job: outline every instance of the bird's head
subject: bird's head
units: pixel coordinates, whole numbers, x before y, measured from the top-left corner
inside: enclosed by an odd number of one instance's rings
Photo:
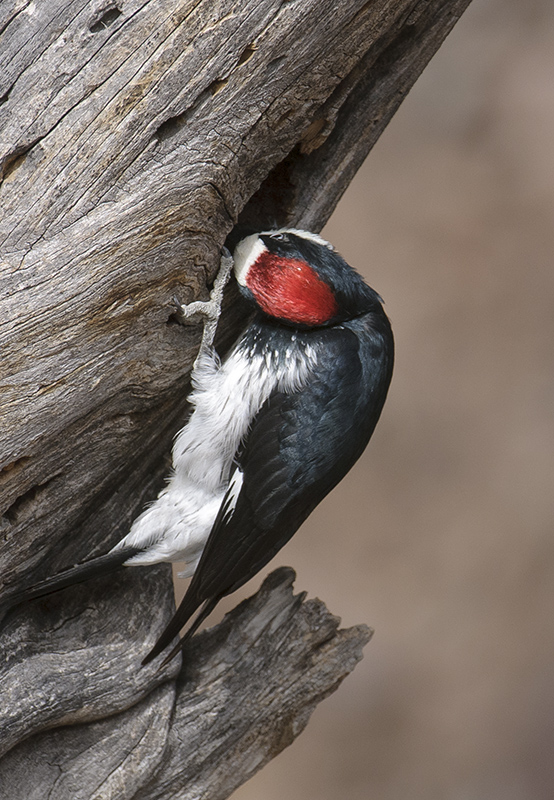
[[[252,302],[266,315],[286,324],[298,327],[316,327],[333,325],[381,308],[381,299],[344,260],[329,243],[317,234],[295,229],[281,229],[248,235],[239,242],[234,251],[234,270],[242,294]]]

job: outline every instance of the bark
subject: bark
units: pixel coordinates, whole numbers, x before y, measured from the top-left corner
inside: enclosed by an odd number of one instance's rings
[[[335,689],[360,658],[370,633],[365,626],[338,631],[338,619],[330,615],[320,600],[304,601],[304,595],[292,595],[293,572],[290,568],[280,568],[267,578],[258,594],[242,603],[219,625],[194,637],[183,653],[183,667],[176,682],[166,682],[129,709],[102,721],[68,727],[37,735],[15,747],[0,762],[0,797],[15,800],[43,797],[52,800],[88,800],[94,798],[149,800],[172,800],[197,797],[224,798],[288,745],[304,728],[315,705]]]
[[[167,471],[172,437],[185,420],[188,377],[202,331],[176,325],[172,299],[205,298],[223,240],[237,221],[267,227],[288,224],[319,230],[404,96],[470,0],[141,0],[52,0],[47,3],[6,0],[0,5],[0,342],[0,571],[5,590],[25,585],[112,547],[147,501],[155,496]],[[336,633],[323,667],[301,627],[309,612],[290,601],[290,659],[296,651],[322,671],[296,706],[285,693],[288,660],[272,656],[268,627],[261,640],[268,651],[263,681],[273,686],[270,718],[245,711],[243,736],[233,739],[237,709],[230,705],[228,718],[219,714],[214,685],[240,674],[244,687],[255,686],[260,666],[241,651],[231,622],[194,640],[177,681],[177,661],[161,672],[137,666],[172,612],[172,585],[167,567],[129,570],[13,611],[4,621],[0,639],[2,651],[0,725],[3,753],[32,735],[3,759],[3,785],[27,786],[27,797],[224,797],[298,733],[313,705],[352,667],[364,634]],[[239,330],[243,311],[230,287],[218,343],[223,351]],[[77,794],[68,761],[99,776],[99,761],[108,771],[96,794]],[[188,727],[193,703],[208,709],[209,728]],[[189,746],[177,756],[178,743],[199,734],[203,745]],[[267,584],[256,603],[274,603]],[[227,660],[226,637],[235,642],[233,660]],[[256,625],[270,624],[261,604]],[[42,777],[55,769],[57,784]],[[269,702],[253,691],[243,697]],[[322,630],[330,624],[320,608]],[[231,675],[217,672],[232,662]],[[295,661],[300,683],[307,677]]]

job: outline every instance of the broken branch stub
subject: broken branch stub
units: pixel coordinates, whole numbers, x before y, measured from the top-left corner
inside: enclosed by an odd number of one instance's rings
[[[370,637],[370,630],[364,625],[341,631],[338,619],[330,614],[321,602],[293,594],[294,571],[282,567],[269,575],[256,595],[242,602],[218,625],[194,637],[183,652],[183,666],[176,682],[165,682],[132,708],[108,719],[36,735],[13,749],[0,762],[0,798],[15,800],[44,797],[53,800],[89,800],[95,798],[150,800],[208,797],[212,800],[224,799],[296,738],[305,726],[317,703],[336,689],[362,656],[362,649]]]

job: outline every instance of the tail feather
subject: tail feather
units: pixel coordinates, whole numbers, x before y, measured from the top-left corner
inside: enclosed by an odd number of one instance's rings
[[[105,554],[82,564],[72,567],[25,589],[10,593],[0,598],[0,606],[5,611],[21,603],[53,593],[75,584],[81,583],[95,577],[113,572],[123,565],[126,560],[141,552],[141,548],[128,547]]]
[[[198,607],[198,602],[188,603],[186,595],[181,605],[172,618],[152,649],[142,661],[142,665],[146,665],[164,650],[170,644]],[[199,613],[189,629],[170,652],[161,665],[160,669],[175,657],[183,645],[196,631],[200,625],[215,607],[221,598],[220,596],[206,600]]]

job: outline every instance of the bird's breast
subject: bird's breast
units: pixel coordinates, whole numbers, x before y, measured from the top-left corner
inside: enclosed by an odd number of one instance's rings
[[[194,410],[187,424],[176,438],[173,453],[175,477],[194,482],[211,491],[217,491],[228,482],[231,465],[241,443],[262,406],[274,392],[296,393],[302,390],[309,380],[317,361],[315,349],[302,337],[290,332],[287,337],[276,342],[256,328],[249,328],[221,365],[213,354],[206,354],[199,359],[192,378],[194,388],[189,400]]]

